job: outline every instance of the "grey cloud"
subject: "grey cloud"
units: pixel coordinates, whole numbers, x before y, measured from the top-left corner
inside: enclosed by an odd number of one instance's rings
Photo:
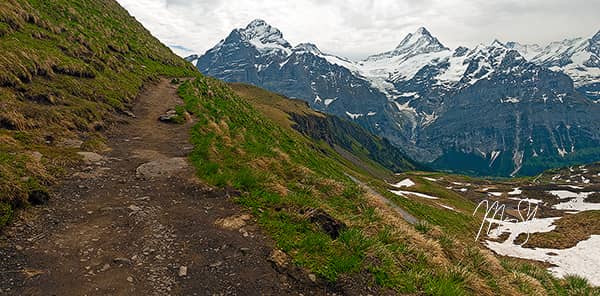
[[[600,29],[600,1],[572,0],[426,0],[422,1],[406,0],[306,0],[302,1],[278,0],[230,0],[226,1],[218,0],[117,0],[166,44],[178,44],[202,53],[226,36],[232,29],[244,26],[254,18],[261,18],[281,29],[287,39],[292,43],[313,42],[326,52],[357,58],[391,49],[408,33],[420,26],[425,26],[447,46],[454,47],[461,45],[471,46],[489,42],[495,38],[525,42],[545,43],[569,37],[590,36]]]

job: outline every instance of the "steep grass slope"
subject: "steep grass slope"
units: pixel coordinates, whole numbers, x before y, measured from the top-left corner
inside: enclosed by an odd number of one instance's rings
[[[252,85],[237,83],[229,84],[233,90],[270,118],[278,122],[288,123],[292,128],[317,141],[324,141],[356,164],[364,168],[373,174],[383,176],[376,168],[382,166],[394,172],[398,172],[418,169],[422,167],[408,158],[400,149],[394,146],[386,140],[373,135],[357,124],[337,117],[312,110],[305,101],[297,100],[292,100]],[[350,152],[345,154],[343,150]]]
[[[106,127],[108,115],[116,111],[126,111],[144,83],[161,75],[172,76],[190,75],[195,70],[151,36],[149,32],[113,0],[2,0],[0,4],[0,211],[7,217],[11,207],[24,205],[29,194],[41,189],[57,175],[65,164],[75,159],[73,147],[79,146],[78,139],[84,140],[84,147],[90,149],[101,147],[101,135],[97,133]]]

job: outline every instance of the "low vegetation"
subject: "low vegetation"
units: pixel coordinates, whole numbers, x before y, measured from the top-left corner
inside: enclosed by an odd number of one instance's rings
[[[82,144],[84,148],[102,149],[102,132],[110,122],[111,114],[126,111],[144,84],[161,76],[185,76],[195,72],[192,67],[176,56],[156,39],[120,6],[115,1],[75,0],[44,1],[40,0],[8,0],[0,2],[0,103],[0,203],[5,207],[16,208],[27,204],[27,198],[32,191],[42,189],[63,173],[62,168],[77,160],[76,147]]]
[[[302,266],[331,282],[349,278],[367,285],[374,285],[399,292],[434,295],[536,295],[545,294],[566,295],[559,291],[569,291],[569,280],[557,280],[542,268],[536,269],[539,275],[553,280],[547,284],[517,268],[509,259],[504,265],[488,251],[481,248],[467,233],[476,227],[475,219],[469,215],[475,205],[460,196],[420,177],[418,172],[411,177],[418,181],[417,190],[441,197],[435,202],[442,202],[457,209],[453,212],[432,202],[419,202],[385,193],[388,198],[397,202],[423,221],[414,226],[410,225],[351,181],[345,174],[351,174],[383,193],[390,187],[384,181],[370,177],[367,172],[341,155],[326,142],[316,142],[293,130],[293,118],[283,116],[271,107],[242,99],[224,83],[210,78],[198,77],[181,85],[179,93],[186,103],[185,109],[199,119],[192,133],[192,141],[195,147],[191,157],[200,178],[215,186],[238,188],[244,193],[235,200],[250,210],[276,242],[278,247],[290,255],[295,264]],[[322,221],[344,226],[334,233]],[[328,218],[315,218],[314,213],[320,213]]]

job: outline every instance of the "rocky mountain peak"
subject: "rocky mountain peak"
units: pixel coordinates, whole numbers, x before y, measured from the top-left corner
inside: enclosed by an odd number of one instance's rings
[[[315,55],[322,55],[322,53],[315,44],[311,43],[301,43],[294,47],[293,50],[295,52],[306,52],[311,53]]]
[[[507,47],[504,43],[503,43],[497,39],[494,39],[490,45],[490,47],[508,48]]]
[[[465,55],[469,52],[469,48],[468,48],[464,46],[460,46],[456,48],[453,54],[453,57],[461,57]]]
[[[265,45],[271,45],[269,46],[277,45],[286,48],[291,48],[291,44],[283,38],[283,35],[280,30],[270,25],[265,21],[260,19],[256,19],[251,22],[243,29],[239,29],[240,34],[245,40],[250,42],[256,46]]]
[[[394,51],[398,54],[407,54],[414,55],[424,53],[435,52],[449,49],[446,47],[424,27],[421,27],[416,30],[416,32],[407,34],[405,38],[401,41]]]

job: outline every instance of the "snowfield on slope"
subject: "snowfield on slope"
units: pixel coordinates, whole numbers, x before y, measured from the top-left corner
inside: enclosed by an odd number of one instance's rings
[[[499,223],[498,231],[493,230],[489,238],[498,238],[499,234],[505,232],[511,233],[509,238],[502,242],[498,242],[487,240],[485,244],[488,248],[500,255],[547,262],[556,266],[548,269],[556,276],[561,277],[572,274],[579,275],[589,280],[592,285],[600,286],[600,247],[600,235],[592,235],[589,239],[579,242],[576,246],[566,249],[532,248],[525,248],[513,242],[521,233],[536,233],[553,231],[555,227],[552,223],[561,218],[542,218],[523,222],[513,223],[497,220],[493,220],[494,223]]]

